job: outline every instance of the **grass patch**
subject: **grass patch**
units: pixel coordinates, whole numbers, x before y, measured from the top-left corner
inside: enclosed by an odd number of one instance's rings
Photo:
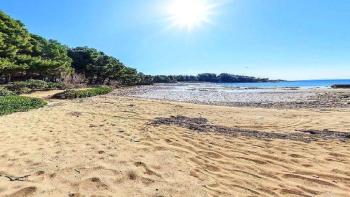
[[[66,90],[65,92],[54,95],[54,98],[61,99],[68,99],[83,98],[92,97],[94,96],[107,94],[111,92],[112,90],[112,88],[105,86],[100,86],[102,87],[97,87],[85,89],[79,90]]]
[[[31,109],[35,109],[40,108],[46,105],[47,104],[44,100],[37,98],[33,98],[18,96],[1,96],[0,99],[0,116],[3,115],[5,115],[17,112],[23,112],[27,111]]]

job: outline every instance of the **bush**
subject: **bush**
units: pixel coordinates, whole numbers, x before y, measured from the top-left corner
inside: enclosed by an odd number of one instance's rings
[[[0,116],[3,115],[5,115],[17,112],[23,112],[27,111],[31,109],[35,109],[40,108],[46,105],[47,104],[44,100],[36,98],[32,98],[19,96],[3,96],[5,97],[0,97]]]
[[[14,85],[18,87],[24,87],[32,89],[43,89],[47,88],[47,83],[45,81],[39,80],[30,80],[26,81],[14,82]]]
[[[15,93],[5,88],[1,87],[0,88],[0,96],[8,96],[15,95]]]
[[[110,93],[112,90],[112,88],[105,86],[100,86],[102,87],[97,87],[85,89],[77,90],[66,90],[65,92],[54,95],[54,98],[63,99],[67,99],[84,98],[89,97],[106,94]]]
[[[48,90],[62,89],[64,88],[64,84],[62,83],[46,82],[41,80],[30,80],[26,81],[14,82],[7,86],[8,89],[16,93],[17,94],[22,94],[29,93],[33,91]]]
[[[65,87],[66,86],[62,83],[54,82],[47,82],[47,89],[50,90],[64,89]]]

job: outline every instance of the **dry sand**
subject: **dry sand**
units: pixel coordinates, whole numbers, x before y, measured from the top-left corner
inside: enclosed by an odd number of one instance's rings
[[[212,124],[273,132],[294,132],[301,129],[328,129],[338,131],[350,132],[350,109],[311,110],[239,108],[219,106],[200,105],[161,101],[153,101],[108,95],[94,98],[70,101],[51,101],[49,106],[37,110],[0,117],[0,196],[350,196],[350,142],[343,142],[335,140],[306,143],[286,140],[273,140],[269,141],[242,137],[237,138],[216,134],[205,134],[174,126],[164,126],[156,127],[146,124],[157,117],[168,117],[172,115],[182,115],[190,117],[206,117]]]

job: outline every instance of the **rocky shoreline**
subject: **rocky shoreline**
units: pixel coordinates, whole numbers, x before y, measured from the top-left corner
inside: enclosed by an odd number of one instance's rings
[[[119,96],[126,96],[149,99],[185,102],[199,104],[219,105],[230,106],[258,107],[265,108],[285,108],[289,109],[308,108],[320,109],[339,108],[350,108],[350,89],[309,89],[289,88],[273,88],[268,89],[250,88],[229,88],[206,83],[202,84],[183,84],[158,84],[151,86],[142,86],[119,89],[113,93]]]

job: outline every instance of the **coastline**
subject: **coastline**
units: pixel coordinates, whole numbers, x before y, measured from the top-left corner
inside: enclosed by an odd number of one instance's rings
[[[350,89],[311,88],[306,89],[298,88],[272,88],[240,87],[225,87],[220,85],[208,83],[177,83],[175,84],[156,84],[152,86],[142,86],[127,88],[117,91],[114,95],[132,96],[130,97],[159,100],[163,100],[188,103],[242,107],[276,108],[285,109],[296,109],[300,108],[313,109],[329,109],[336,108],[343,109],[350,108]]]

